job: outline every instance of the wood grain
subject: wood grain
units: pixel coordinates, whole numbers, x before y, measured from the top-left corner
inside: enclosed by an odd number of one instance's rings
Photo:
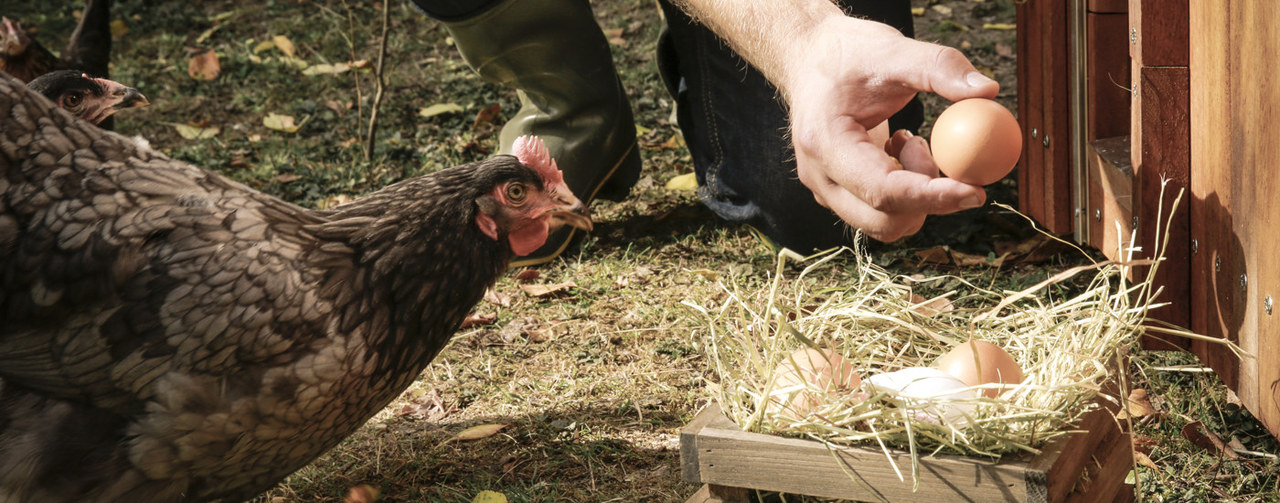
[[[1019,119],[1023,127],[1024,149],[1018,175],[1020,209],[1055,233],[1072,232],[1073,216],[1070,158],[1070,118],[1068,28],[1066,23],[1068,8],[1068,0],[1044,0],[1019,4],[1017,8],[1018,33]]]
[[[1206,315],[1196,324],[1208,333],[1233,338],[1246,350],[1257,356],[1236,361],[1217,346],[1205,344],[1193,347],[1202,358],[1232,382],[1243,403],[1273,432],[1280,435],[1280,410],[1277,406],[1280,381],[1279,305],[1268,315],[1263,304],[1268,296],[1274,304],[1280,294],[1280,265],[1276,254],[1280,240],[1280,186],[1273,168],[1280,155],[1280,144],[1275,138],[1280,129],[1275,117],[1280,108],[1280,80],[1275,76],[1274,64],[1280,54],[1280,13],[1269,0],[1195,0],[1192,4],[1193,19],[1191,36],[1193,159],[1192,199],[1197,206],[1192,232],[1201,244],[1196,263],[1206,265],[1209,272],[1198,272],[1194,277],[1198,306]]]
[[[1188,0],[1129,0],[1129,13],[1131,29],[1136,30],[1137,41],[1133,56],[1136,66],[1187,66],[1189,61],[1188,33],[1190,24],[1189,17]]]
[[[1090,246],[1098,249],[1111,260],[1125,259],[1123,250],[1131,244],[1132,234],[1132,172],[1129,136],[1093,140],[1088,147],[1089,205],[1086,209],[1088,214]]]
[[[685,479],[691,482],[842,499],[904,501],[1067,501],[1082,494],[1092,497],[1117,496],[1132,488],[1122,483],[1131,465],[1128,437],[1118,427],[1109,410],[1100,409],[1086,416],[1080,427],[1089,431],[1061,437],[1047,445],[1038,456],[1014,456],[999,462],[977,458],[957,456],[921,456],[918,488],[914,488],[910,477],[911,461],[908,452],[859,447],[832,449],[819,442],[743,432],[714,405],[705,410],[682,431],[682,464],[687,475],[695,471],[687,467],[696,466],[696,479]],[[900,479],[890,463],[901,469],[904,479]],[[1124,446],[1124,453],[1116,453],[1116,445]],[[686,438],[695,444],[685,450]]]

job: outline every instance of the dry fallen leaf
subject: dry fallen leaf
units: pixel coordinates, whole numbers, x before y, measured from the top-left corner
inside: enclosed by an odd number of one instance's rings
[[[952,15],[952,11],[951,7],[945,5],[939,4],[935,4],[930,7],[930,9],[942,15],[948,17]]]
[[[301,125],[295,125],[295,120],[293,116],[270,113],[262,120],[264,126],[270,129],[290,133],[296,132]]]
[[[296,54],[296,47],[288,37],[281,35],[274,35],[272,40],[277,48],[288,57],[294,57]]]
[[[515,279],[519,281],[526,282],[535,280],[540,277],[540,271],[536,269],[526,269],[521,271],[515,275]]]
[[[485,490],[478,493],[473,499],[471,503],[507,503],[507,498],[501,493],[489,490]]]
[[[512,303],[511,297],[505,294],[502,294],[491,288],[485,291],[483,298],[484,301],[493,304],[503,307],[511,307]]]
[[[1127,402],[1128,406],[1127,410],[1122,410],[1117,414],[1117,418],[1122,419],[1128,418],[1130,413],[1134,419],[1139,419],[1156,413],[1145,389],[1135,389],[1130,392]]]
[[[626,41],[623,37],[624,29],[620,28],[610,29],[603,30],[609,44],[619,46],[626,46]]]
[[[1160,471],[1159,467],[1150,459],[1148,455],[1142,452],[1135,452],[1134,454],[1135,462],[1139,465],[1153,470]]]
[[[199,127],[186,124],[179,124],[175,123],[171,124],[181,137],[185,139],[192,140],[213,138],[220,132],[220,128],[216,127]]]
[[[328,209],[342,205],[355,200],[353,196],[345,194],[340,194],[323,199],[318,205],[320,209]]]
[[[460,112],[464,110],[463,107],[454,103],[443,103],[441,104],[434,104],[419,110],[418,115],[421,117],[427,118],[447,113]]]
[[[489,437],[496,434],[501,430],[509,426],[509,424],[483,424],[468,428],[460,432],[449,440],[467,441],[470,440],[475,440]]]
[[[318,64],[310,66],[303,70],[303,74],[308,76],[323,75],[335,75],[347,72],[351,69],[346,63],[338,63],[336,64]]]
[[[1008,58],[1012,58],[1015,57],[1014,50],[1010,46],[997,42],[995,46],[995,51],[997,55]]]
[[[191,57],[188,61],[188,73],[191,78],[198,80],[211,81],[215,79],[219,76],[221,68],[216,52],[212,50],[207,50]]]
[[[1194,445],[1210,453],[1233,460],[1239,459],[1240,455],[1230,448],[1226,444],[1218,435],[1210,431],[1199,421],[1194,421],[1182,427],[1182,436]]]
[[[697,186],[696,173],[685,173],[687,174],[678,175],[670,179],[665,186],[668,190],[689,191],[696,190]]]
[[[109,30],[112,37],[122,37],[128,34],[129,30],[127,24],[122,20],[110,20],[109,26]]]
[[[483,126],[491,124],[498,118],[501,109],[500,105],[494,104],[478,112],[472,125],[472,129],[478,129]]]
[[[360,485],[349,488],[347,495],[344,499],[344,503],[374,503],[380,496],[380,490],[366,484]]]
[[[1016,30],[1016,24],[1008,23],[987,23],[983,25],[983,29],[992,30]]]
[[[276,47],[274,41],[269,40],[265,40],[255,45],[251,51],[254,54],[258,54],[265,51],[272,49]]]
[[[487,325],[492,324],[496,321],[497,317],[496,313],[471,313],[464,319],[459,328],[464,329],[470,328],[476,326]]]
[[[941,313],[948,312],[954,310],[954,306],[948,298],[944,297],[939,297],[932,299],[926,299],[925,297],[912,293],[910,295],[910,302],[915,305],[914,310],[926,316],[935,316]]]
[[[458,410],[454,404],[446,404],[438,390],[433,388],[429,391],[418,393],[398,411],[397,415],[401,417],[414,418],[434,422],[440,421]]]
[[[282,184],[286,184],[297,180],[298,178],[297,174],[287,173],[283,173],[273,178],[273,180],[277,182]]]
[[[573,281],[567,281],[565,282],[551,285],[543,284],[523,284],[519,286],[525,293],[533,297],[539,298],[543,298],[561,295],[569,292],[569,290],[579,288]]]
[[[912,7],[911,10],[912,15],[918,17],[925,15],[926,7]]]

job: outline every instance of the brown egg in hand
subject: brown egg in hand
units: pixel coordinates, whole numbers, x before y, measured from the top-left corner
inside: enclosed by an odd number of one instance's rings
[[[1022,382],[1023,374],[1021,367],[1007,352],[998,346],[989,342],[974,340],[962,343],[938,359],[933,366],[958,378],[969,386],[998,383],[1006,385],[1012,385]],[[981,392],[986,396],[993,398],[999,395],[1000,389],[985,389]]]
[[[779,363],[774,388],[773,406],[783,406],[782,410],[792,416],[802,418],[806,416],[821,403],[822,398],[815,393],[821,391],[829,394],[850,393],[856,392],[861,384],[861,378],[856,372],[852,363],[835,351],[802,348],[794,351]],[[798,388],[793,392],[778,394],[776,390],[783,390],[790,388]],[[803,384],[804,390],[798,389]],[[785,404],[781,403],[785,400],[789,401]]]
[[[943,111],[933,125],[930,142],[932,155],[939,169],[949,177],[968,184],[981,186],[993,183],[1005,177],[1015,166],[1021,154],[1022,137],[1019,123],[1006,108],[993,100],[976,98],[958,101]]]

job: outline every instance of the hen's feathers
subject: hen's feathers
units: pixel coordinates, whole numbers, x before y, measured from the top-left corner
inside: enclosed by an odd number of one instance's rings
[[[504,241],[486,238],[476,227],[476,199],[503,180],[517,179],[541,187],[537,174],[508,155],[406,181],[329,212],[309,211],[257,192],[222,177],[170,159],[70,116],[12,79],[0,76],[0,391],[0,501],[193,501],[246,498],[267,488],[344,438],[404,389],[439,350],[512,256]]]

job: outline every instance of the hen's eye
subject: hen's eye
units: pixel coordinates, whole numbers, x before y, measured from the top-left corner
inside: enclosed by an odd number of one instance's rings
[[[67,94],[62,97],[62,102],[63,106],[71,108],[78,107],[82,102],[84,97],[82,93],[75,92]]]
[[[524,184],[516,182],[508,185],[506,189],[506,196],[511,203],[522,203],[527,194],[527,190]]]

